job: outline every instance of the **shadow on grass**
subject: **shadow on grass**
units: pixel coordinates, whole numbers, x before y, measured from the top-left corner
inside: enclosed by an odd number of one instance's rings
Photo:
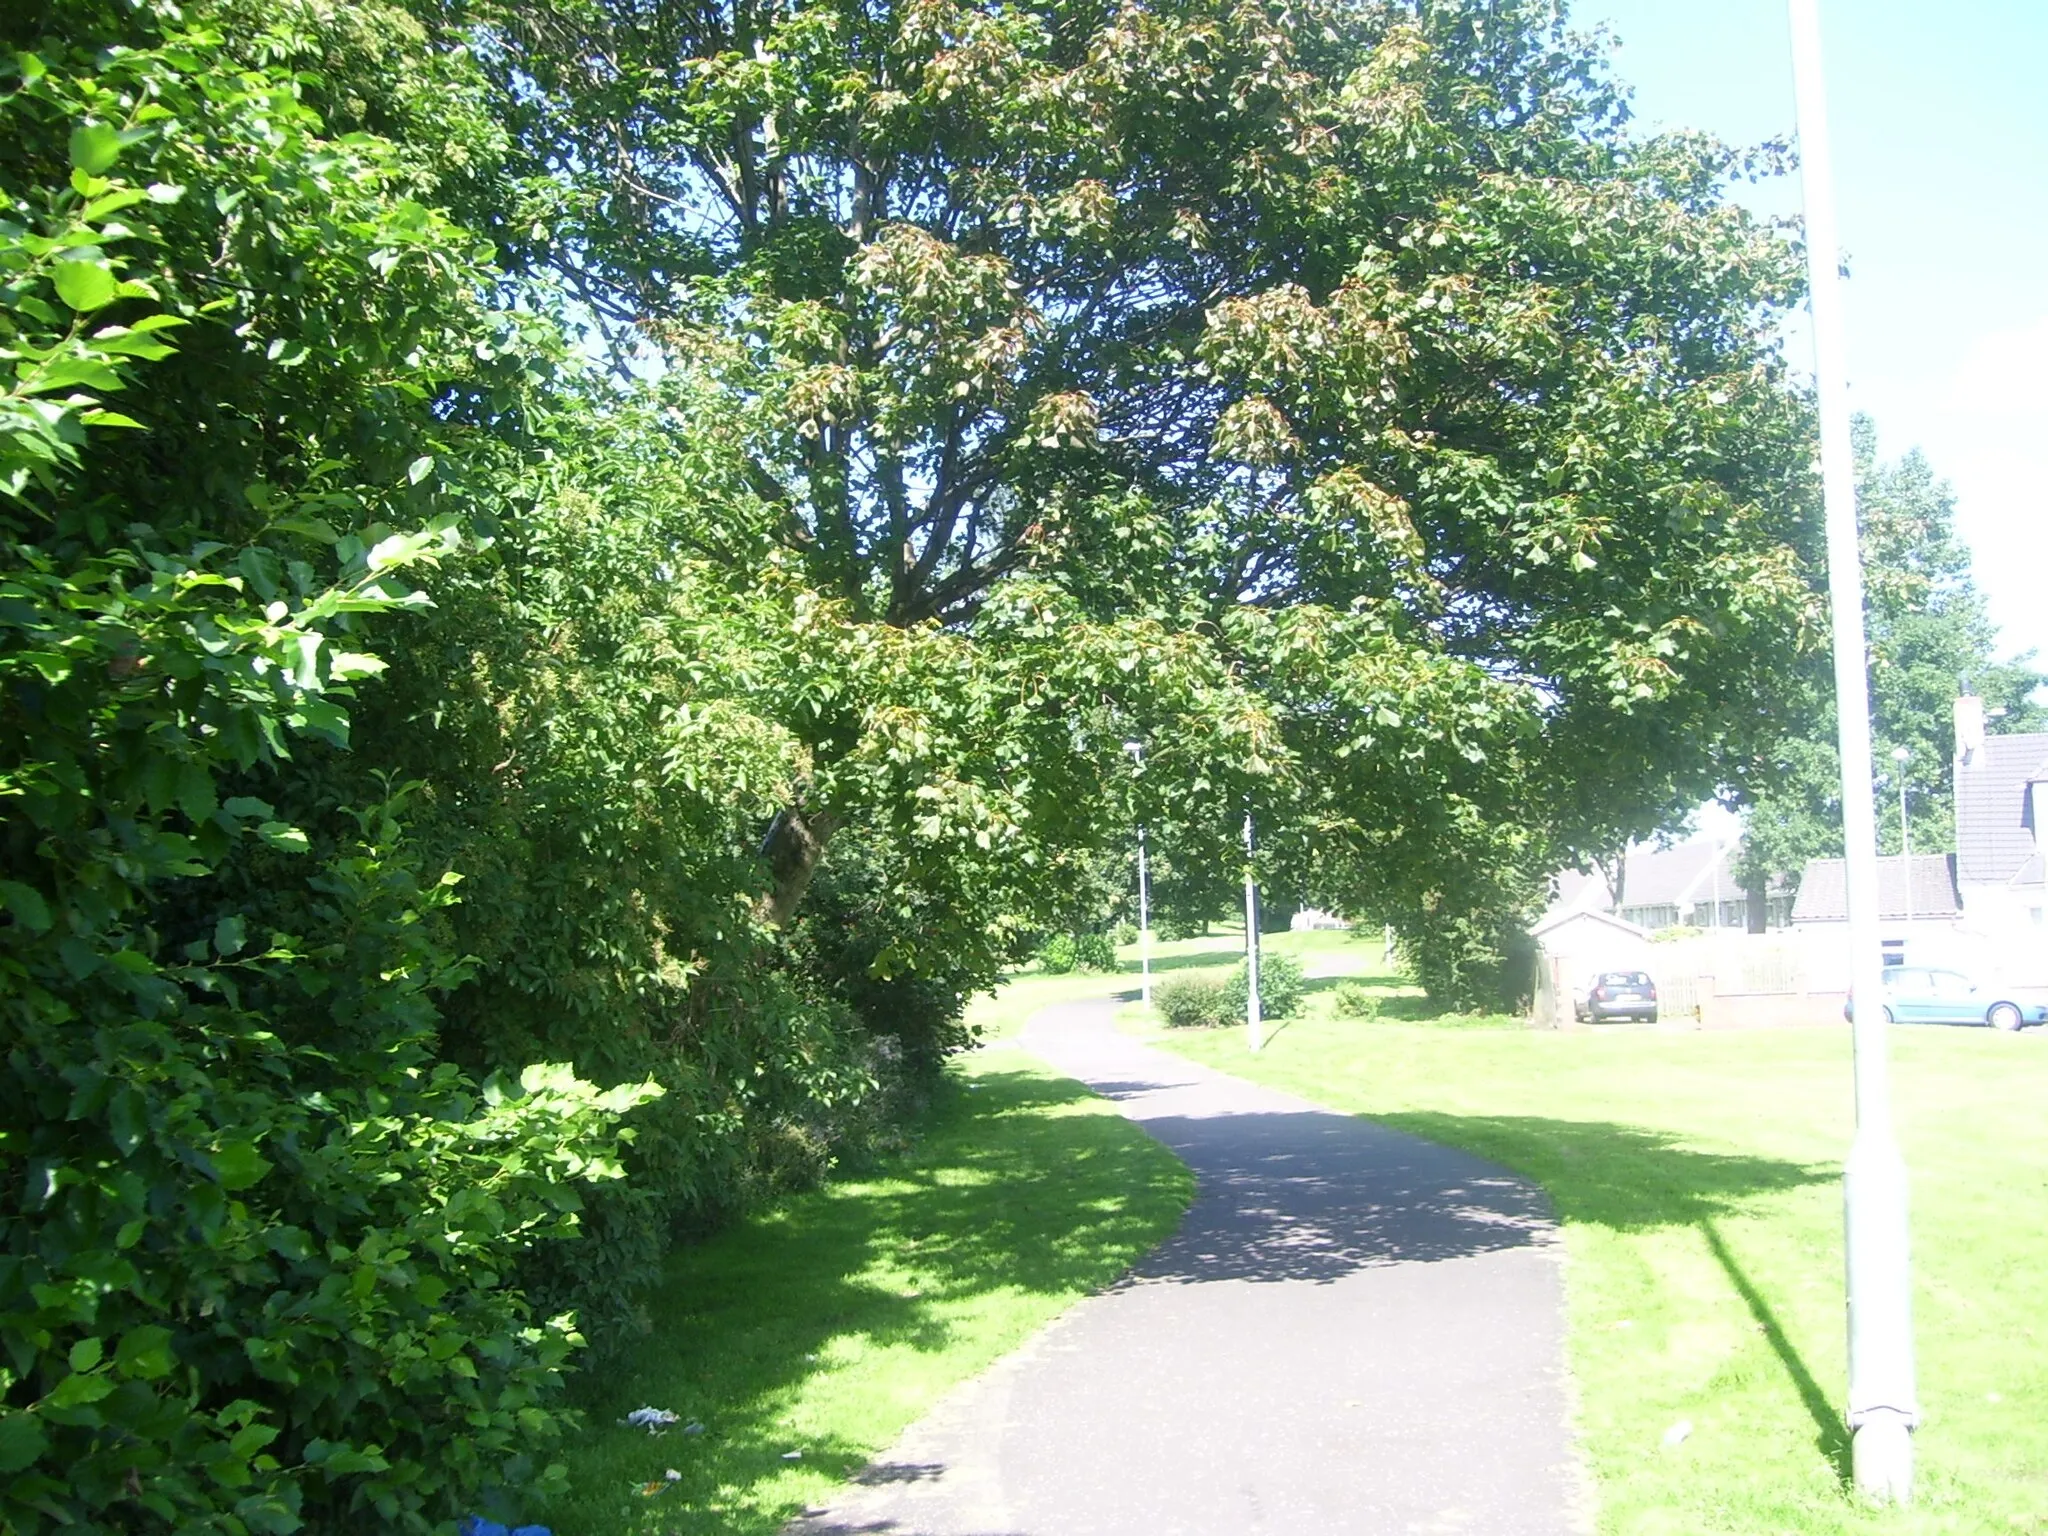
[[[1846,1487],[1850,1477],[1850,1440],[1846,1422],[1791,1341],[1778,1316],[1723,1237],[1717,1219],[1735,1212],[1748,1197],[1837,1181],[1837,1167],[1696,1149],[1662,1134],[1626,1125],[1529,1117],[1478,1117],[1417,1112],[1373,1116],[1380,1123],[1429,1139],[1472,1149],[1530,1176],[1548,1191],[1560,1218],[1628,1232],[1695,1225],[1777,1359],[1816,1429],[1816,1445]]]
[[[554,1526],[588,1536],[680,1536],[775,1532],[797,1511],[801,1496],[773,1486],[797,1471],[837,1480],[857,1472],[897,1427],[890,1405],[918,1389],[923,1358],[959,1345],[961,1329],[1000,1332],[1008,1314],[1044,1315],[1047,1298],[1074,1298],[1108,1284],[1174,1225],[1185,1197],[1184,1173],[1143,1133],[1116,1116],[1065,1112],[1091,1096],[1077,1084],[1035,1072],[986,1070],[946,1091],[919,1147],[889,1168],[789,1199],[671,1257],[667,1278],[646,1300],[653,1327],[625,1361],[582,1378],[588,1429],[569,1457],[573,1492],[548,1510]],[[788,1423],[804,1382],[860,1357],[868,1376],[837,1397],[830,1430],[817,1418]],[[617,1422],[641,1405],[671,1409],[703,1433],[650,1435]],[[902,1383],[871,1359],[878,1352],[908,1350]]]
[[[1521,1027],[1522,1021],[1506,1015],[1474,1014],[1458,1011],[1422,995],[1390,995],[1383,997],[1377,1017],[1382,1021],[1412,1023],[1431,1023],[1468,1027]]]
[[[1227,969],[1241,962],[1243,958],[1242,948],[1232,948],[1153,958],[1151,968],[1156,977],[1162,974],[1186,970],[1213,969]]]
[[[1834,1181],[1839,1169],[1744,1154],[1715,1152],[1689,1146],[1661,1133],[1630,1125],[1529,1116],[1465,1116],[1419,1111],[1372,1115],[1373,1121],[1435,1141],[1470,1149],[1532,1177],[1549,1191],[1560,1218],[1632,1231],[1697,1224],[1735,1211],[1748,1197]]]
[[[1790,1341],[1776,1313],[1742,1267],[1711,1218],[1700,1223],[1710,1251],[1749,1310],[1752,1317],[1796,1389],[1804,1407],[1816,1428],[1816,1445],[1831,1466],[1839,1483],[1846,1489],[1853,1480],[1852,1440],[1845,1420]]]

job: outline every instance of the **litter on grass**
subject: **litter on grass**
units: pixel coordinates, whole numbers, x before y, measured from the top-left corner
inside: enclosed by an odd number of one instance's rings
[[[640,1497],[651,1498],[666,1490],[671,1485],[681,1481],[682,1475],[679,1470],[672,1468],[665,1470],[662,1480],[643,1483],[638,1490]]]
[[[652,1434],[677,1423],[680,1416],[671,1410],[646,1406],[631,1411],[620,1421],[622,1425],[645,1428]]]

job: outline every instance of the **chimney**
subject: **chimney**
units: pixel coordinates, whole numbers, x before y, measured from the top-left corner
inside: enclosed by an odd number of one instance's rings
[[[1972,765],[1985,740],[1985,717],[1983,701],[1980,696],[1964,694],[1954,701],[1955,760],[1959,767]]]

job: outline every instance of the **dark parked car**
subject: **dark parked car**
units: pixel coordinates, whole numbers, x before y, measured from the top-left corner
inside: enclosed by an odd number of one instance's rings
[[[1657,989],[1649,974],[1641,971],[1606,971],[1594,977],[1585,997],[1574,1009],[1579,1022],[1592,1023],[1625,1019],[1656,1022],[1658,1015]]]

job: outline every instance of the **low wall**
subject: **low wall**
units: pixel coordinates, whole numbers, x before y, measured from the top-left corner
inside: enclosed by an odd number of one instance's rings
[[[1666,975],[1658,979],[1659,1026],[1716,1030],[1842,1025],[1845,1021],[1845,990],[1721,991],[1714,975]],[[1570,994],[1558,984],[1553,967],[1539,967],[1535,1000],[1529,1023],[1533,1029],[1614,1028],[1575,1023]]]
[[[1814,1025],[1843,1026],[1846,992],[1814,992],[1810,993],[1759,993],[1711,994],[1700,998],[1698,1027],[1705,1029],[1769,1028]]]

